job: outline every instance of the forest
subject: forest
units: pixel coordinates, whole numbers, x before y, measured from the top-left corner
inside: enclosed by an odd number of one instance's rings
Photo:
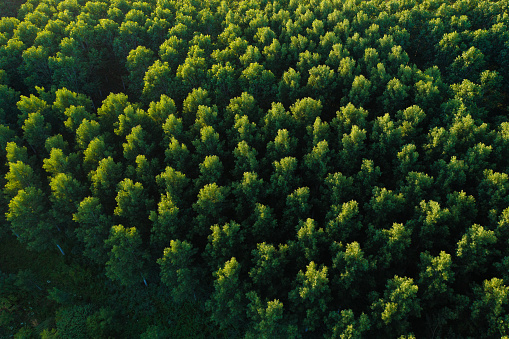
[[[509,338],[509,0],[9,0],[0,2],[0,338],[409,338]]]

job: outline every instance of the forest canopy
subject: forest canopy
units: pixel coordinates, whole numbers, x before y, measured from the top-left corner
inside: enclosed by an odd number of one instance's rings
[[[509,336],[509,2],[505,0],[276,0],[145,0],[13,0],[0,3],[0,237],[0,337],[47,338],[489,338]]]

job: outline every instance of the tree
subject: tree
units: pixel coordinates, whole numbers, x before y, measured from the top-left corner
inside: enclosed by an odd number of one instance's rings
[[[403,335],[408,334],[410,324],[409,320],[416,317],[420,317],[421,308],[419,299],[417,298],[418,286],[413,283],[413,279],[404,277],[394,276],[394,278],[388,280],[386,286],[383,297],[373,303],[371,307],[376,315],[376,325],[379,329],[388,334],[399,335]]]
[[[192,142],[196,149],[197,156],[201,156],[214,155],[222,156],[224,153],[224,141],[221,140],[219,135],[212,126],[207,126],[200,129],[200,137]]]
[[[272,175],[270,180],[272,187],[272,193],[283,196],[288,195],[300,182],[299,178],[294,175],[297,170],[297,159],[293,157],[286,157],[278,161],[274,161],[273,165],[274,167],[274,171]]]
[[[245,232],[240,225],[234,221],[230,221],[222,226],[216,224],[210,227],[211,233],[208,237],[208,241],[203,255],[213,272],[214,271],[221,267],[224,263],[226,261],[234,255],[242,255],[242,247],[244,246]]]
[[[53,176],[55,176],[60,173],[65,173],[71,171],[72,165],[69,160],[69,157],[65,155],[61,148],[52,148],[50,152],[49,158],[43,159],[43,167],[47,172]]]
[[[189,49],[187,58],[177,67],[176,74],[176,79],[181,82],[183,86],[182,90],[186,92],[194,88],[199,88],[197,87],[203,86],[203,80],[206,79],[207,65],[206,59],[204,58],[205,54],[203,50],[197,46],[191,46]]]
[[[372,242],[368,242],[368,247],[377,253],[379,265],[380,268],[398,267],[397,264],[401,264],[408,256],[409,249],[412,242],[411,236],[412,234],[412,229],[407,227],[400,223],[393,223],[390,229],[379,229],[377,230],[370,226],[369,232],[372,232]]]
[[[122,164],[114,161],[112,157],[108,157],[100,160],[96,170],[91,171],[90,175],[91,185],[91,189],[94,195],[94,196],[101,197],[101,200],[110,204],[116,194],[116,187],[122,176]]]
[[[260,141],[261,137],[258,133],[258,129],[256,123],[249,121],[249,117],[246,115],[242,115],[236,114],[234,118],[234,123],[233,128],[229,131],[231,135],[229,139],[232,139],[231,145],[235,145],[236,142],[245,141],[250,144],[256,147],[260,146]]]
[[[124,112],[124,109],[130,105],[127,95],[120,93],[117,94],[111,93],[103,101],[101,107],[97,108],[97,113],[102,129],[108,131],[112,132],[114,128],[119,116]]]
[[[258,153],[255,148],[251,147],[245,140],[241,140],[238,144],[233,153],[235,160],[235,166],[232,172],[234,177],[238,178],[245,173],[248,172],[256,173],[259,168],[259,163],[257,159]]]
[[[438,202],[432,200],[428,201],[422,200],[416,208],[416,215],[412,220],[407,223],[407,227],[412,228],[416,240],[422,248],[429,250],[443,248],[448,248],[450,244],[445,243],[443,239],[448,239],[450,232],[448,225],[451,219],[451,212],[446,208],[442,208]]]
[[[75,106],[73,105],[65,109],[64,113],[67,119],[64,124],[70,132],[75,132],[85,118],[90,121],[94,120],[94,116],[86,110],[85,106]]]
[[[49,198],[52,204],[51,213],[53,217],[53,221],[56,225],[57,229],[63,228],[66,232],[68,236],[74,236],[74,231],[75,225],[72,216],[77,210],[78,205],[85,195],[85,187],[70,174],[60,173],[51,178],[50,182],[51,194]]]
[[[18,193],[18,191],[31,187],[37,187],[40,181],[34,172],[31,166],[26,164],[21,161],[14,162],[16,163],[9,162],[9,170],[5,176],[5,178],[7,181],[4,188],[4,192],[9,200],[16,196]]]
[[[353,105],[362,107],[367,105],[369,101],[371,94],[371,81],[367,79],[362,75],[356,75],[351,84],[351,89],[348,95],[348,99]]]
[[[153,120],[155,124],[160,125],[166,124],[171,121],[170,116],[175,115],[177,111],[174,100],[166,95],[161,95],[158,102],[153,102],[155,101],[150,102],[149,107],[147,111],[148,116]],[[167,132],[163,125],[163,130],[166,134]]]
[[[215,183],[211,184],[208,184],[201,188],[198,194],[198,199],[192,206],[197,215],[196,220],[197,224],[191,233],[202,235],[206,234],[206,231],[211,225],[223,223],[225,216],[223,212],[227,206],[225,204],[228,192],[228,188],[223,186],[219,186]]]
[[[112,146],[107,146],[105,140],[104,136],[100,135],[100,136],[93,138],[88,144],[86,148],[83,152],[83,169],[88,173],[98,168],[100,161],[112,157],[115,153]]]
[[[86,197],[80,202],[76,212],[73,215],[73,219],[79,226],[74,231],[78,240],[84,244],[83,255],[92,260],[98,264],[104,264],[107,260],[107,253],[104,242],[108,237],[110,229],[113,224],[112,218],[106,214],[98,198],[94,197]]]
[[[283,232],[282,228],[278,228],[278,222],[273,209],[269,206],[264,205],[259,203],[256,203],[251,215],[249,216],[247,220],[249,224],[252,224],[252,234],[260,239],[266,239],[269,237],[275,237],[273,238],[281,237]]]
[[[353,125],[349,134],[344,133],[339,143],[340,148],[339,155],[339,163],[341,167],[345,172],[352,171],[352,169],[360,167],[361,161],[366,155],[366,148],[365,144],[366,136],[366,130],[362,129],[355,125]]]
[[[423,300],[428,305],[432,307],[437,305],[437,304],[441,306],[446,304],[448,298],[450,298],[453,292],[452,285],[455,279],[455,275],[452,269],[452,256],[443,251],[442,251],[435,257],[426,252],[422,252],[420,255],[420,272],[418,281],[418,285],[422,287],[423,291]]]
[[[145,22],[140,23],[135,21],[130,20],[126,17],[125,21],[121,23],[120,27],[118,29],[118,34],[113,41],[113,45],[116,57],[120,60],[125,60],[131,50],[132,50],[143,44],[143,42],[147,40],[146,32],[143,26]]]
[[[458,258],[458,263],[461,264],[461,273],[466,274],[476,273],[479,274],[486,271],[486,264],[492,260],[491,257],[497,254],[492,251],[492,246],[498,241],[494,231],[488,230],[478,224],[474,224],[469,228],[458,242],[457,247],[456,254]]]
[[[355,192],[353,187],[354,181],[353,177],[348,177],[339,172],[328,174],[324,181],[325,187],[323,190],[324,196],[328,198],[329,205],[339,205],[347,201]]]
[[[145,262],[148,257],[141,248],[142,244],[141,236],[135,227],[126,228],[122,225],[116,225],[111,227],[110,233],[108,239],[104,242],[109,250],[108,257],[106,264],[106,276],[112,280],[119,281],[121,285],[131,287],[135,284],[139,283],[143,281],[146,283],[143,273]]]
[[[164,248],[168,242],[168,239],[185,236],[185,231],[189,231],[184,227],[186,224],[186,220],[185,215],[176,204],[179,198],[174,198],[168,191],[166,194],[162,194],[159,202],[157,211],[151,211],[149,218],[153,223],[151,231],[151,245],[155,248]]]
[[[120,327],[117,322],[116,313],[112,308],[102,307],[87,318],[87,327],[89,335],[93,337],[113,337],[120,334]]]
[[[308,93],[313,97],[318,99],[322,102],[332,101],[336,93],[337,83],[335,79],[336,78],[335,73],[333,69],[326,65],[319,65],[312,67],[309,71],[309,76],[307,82],[306,88]]]
[[[310,215],[311,208],[310,197],[310,191],[308,187],[301,187],[296,189],[290,194],[286,198],[286,206],[283,212],[283,218],[288,230],[295,226],[299,220],[303,220],[307,219]]]
[[[186,128],[192,125],[196,120],[196,115],[200,106],[205,106],[210,107],[211,101],[208,91],[200,87],[192,90],[187,96],[183,102],[182,115],[183,123]]]
[[[25,139],[34,151],[36,153],[42,149],[43,149],[44,142],[49,135],[51,129],[50,125],[46,123],[43,115],[39,113],[31,113],[25,121],[22,127],[24,133],[23,134],[24,139]]]
[[[58,336],[62,338],[72,338],[83,339],[87,338],[87,320],[88,316],[92,314],[92,307],[89,303],[88,305],[73,305],[65,307],[60,308],[57,312],[55,318]]]
[[[180,202],[186,201],[188,197],[185,192],[189,192],[188,187],[190,183],[190,179],[187,178],[186,175],[180,172],[169,166],[167,166],[165,170],[156,177],[156,181],[161,191],[166,193],[170,195],[175,201]]]
[[[218,111],[216,106],[211,107],[202,105],[199,105],[196,114],[195,124],[191,127],[190,135],[194,135],[198,134],[201,128],[209,126],[216,128],[218,127]]]
[[[138,46],[137,48],[130,51],[127,57],[126,67],[129,72],[129,88],[132,94],[136,96],[140,95],[143,89],[143,79],[148,68],[153,64],[154,60],[154,52],[150,49],[144,46]]]
[[[146,103],[147,102],[155,101],[161,97],[161,95],[168,95],[175,99],[180,98],[180,96],[174,97],[175,91],[176,90],[170,91],[174,86],[173,81],[174,76],[170,67],[167,62],[161,62],[160,60],[156,60],[147,70],[143,79],[144,83],[142,93],[142,97]]]
[[[226,62],[226,64],[215,64],[207,71],[208,79],[207,83],[208,83],[211,89],[214,88],[215,101],[219,104],[226,105],[230,100],[233,96],[240,94],[238,90],[237,83],[237,75],[235,70],[233,66],[230,62]]]
[[[278,85],[278,100],[288,107],[297,100],[300,99],[304,91],[301,87],[301,76],[299,71],[297,71],[290,67],[287,71],[284,72]]]
[[[358,201],[352,200],[339,205],[332,205],[326,217],[327,223],[325,229],[330,240],[341,241],[350,241],[354,239],[357,239],[362,228],[362,217],[360,213]]]
[[[276,299],[271,301],[263,302],[254,291],[248,292],[247,297],[250,301],[247,313],[253,328],[247,330],[246,334],[246,338],[260,338],[264,339],[275,338],[293,338],[297,336],[297,327],[289,322],[284,315],[284,310],[283,303]]]
[[[315,120],[322,112],[322,104],[320,100],[316,100],[311,98],[302,98],[304,99],[297,100],[290,108],[293,117],[298,124],[303,127],[307,126],[312,124]]]
[[[306,177],[311,181],[316,183],[321,181],[329,171],[329,164],[330,160],[328,143],[325,139],[316,144],[310,152],[304,155],[303,162],[303,166],[306,170]]]
[[[126,142],[122,144],[123,150],[124,158],[130,161],[134,160],[140,155],[151,155],[152,152],[155,146],[151,141],[147,131],[145,131],[142,126],[138,125],[131,129],[131,133],[126,136]]]
[[[304,272],[300,270],[296,279],[297,286],[289,294],[289,299],[294,310],[306,317],[303,320],[303,326],[310,331],[314,331],[320,327],[320,324],[326,313],[330,299],[329,280],[327,276],[328,268],[322,265],[318,266],[315,262],[311,261]]]
[[[18,146],[17,142],[11,141],[7,141],[4,150],[6,153],[6,158],[8,163],[15,163],[19,161],[25,163],[32,163],[31,159],[29,158],[27,148],[24,146]]]
[[[387,84],[383,94],[381,98],[381,101],[386,112],[396,111],[403,108],[408,106],[406,100],[409,95],[409,86],[407,86],[403,83],[397,78],[392,78]]]
[[[354,312],[350,309],[345,309],[340,311],[331,311],[327,319],[329,333],[330,337],[335,339],[340,338],[346,338],[359,339],[363,337],[363,333],[368,331],[371,327],[371,323],[368,316],[363,313],[356,319]]]
[[[277,134],[274,140],[267,143],[267,150],[266,155],[267,161],[274,161],[282,158],[294,156],[296,155],[296,151],[298,140],[297,138],[291,136],[288,130],[284,129],[277,130]]]
[[[17,108],[17,103],[20,99],[20,93],[15,91],[15,90],[4,84],[2,84],[2,72],[0,70],[0,124],[12,124],[16,123],[16,119],[19,114],[19,110]]]
[[[256,244],[256,249],[251,250],[252,260],[252,265],[249,271],[249,275],[252,280],[254,285],[261,295],[270,298],[276,297],[278,295],[288,287],[290,280],[283,272],[287,269],[287,265],[289,262],[288,252],[289,248],[288,244],[276,246],[264,242]]]
[[[369,290],[373,283],[373,278],[368,275],[372,272],[376,265],[372,260],[370,263],[370,258],[365,255],[358,242],[355,241],[344,246],[340,243],[334,242],[331,246],[332,261],[331,274],[331,287],[335,290],[339,292],[338,294],[344,307],[355,307],[362,295],[362,290]]]
[[[201,273],[195,262],[195,257],[197,253],[197,249],[193,248],[192,244],[185,241],[171,240],[170,246],[164,249],[163,257],[157,260],[161,268],[161,280],[170,290],[173,300],[176,304],[180,305],[193,298],[196,299],[196,292],[199,288],[200,276]]]
[[[185,143],[180,142],[176,138],[172,136],[168,145],[164,152],[165,156],[165,163],[166,163],[178,170],[186,172],[189,167],[190,153]]]
[[[258,105],[258,102],[255,98],[251,93],[244,92],[238,97],[232,98],[229,103],[227,107],[224,116],[223,129],[228,130],[235,125],[236,121],[237,121],[244,116],[247,116],[248,120],[258,125],[263,115],[262,111]]]
[[[251,62],[248,66],[242,73],[239,79],[242,90],[254,96],[261,105],[268,107],[276,93],[275,78],[274,74],[270,70],[266,70],[263,65],[261,65],[256,62]]]
[[[115,126],[114,133],[118,136],[122,137],[126,137],[136,126],[140,126],[144,129],[148,131],[153,131],[153,126],[152,122],[150,118],[144,110],[138,107],[138,103],[133,105],[129,104],[118,117],[118,119],[114,126]]]
[[[20,66],[20,72],[24,77],[24,82],[27,87],[33,90],[36,86],[48,88],[51,84],[52,72],[48,63],[50,52],[49,48],[44,46],[31,46],[22,53],[23,62]]]
[[[392,191],[385,188],[375,187],[372,192],[372,196],[369,205],[370,214],[369,211],[367,215],[372,223],[379,226],[391,224],[393,222],[399,220],[404,211],[405,202],[405,198],[402,193],[397,194]]]
[[[309,146],[308,147],[314,146],[318,146],[319,143],[323,141],[327,142],[327,146],[330,139],[330,125],[326,122],[322,122],[322,118],[318,117],[314,121],[313,125],[309,125],[306,127],[309,138],[311,142],[308,142]]]
[[[81,55],[81,52],[76,40],[72,38],[64,37],[60,45],[60,49],[65,52],[60,51],[54,56],[50,56],[48,59],[48,64],[52,74],[52,80],[59,88],[67,88],[76,93],[82,89],[90,93],[95,83],[90,84],[91,77],[88,65]]]
[[[76,144],[79,149],[84,150],[88,147],[91,141],[100,136],[101,126],[98,122],[94,120],[82,119],[79,125],[75,131],[76,135]]]
[[[327,240],[326,240],[324,232],[322,228],[317,228],[317,224],[315,220],[310,218],[305,219],[307,220],[301,219],[295,227],[297,231],[297,239],[296,243],[289,243],[297,245],[291,249],[298,249],[300,257],[306,261],[302,263],[304,266],[306,262],[318,260],[322,257],[323,251],[326,247]]]
[[[6,219],[10,222],[13,233],[18,236],[19,240],[27,245],[27,248],[37,251],[42,251],[47,250],[53,246],[56,242],[55,226],[51,221],[48,214],[47,198],[41,189],[34,187],[27,187],[18,191],[14,198],[9,203],[9,209],[6,215]]]
[[[247,304],[243,289],[243,285],[240,276],[241,267],[234,256],[232,258],[224,263],[214,274],[215,279],[214,284],[214,289],[209,300],[207,301],[206,306],[211,313],[211,318],[221,329],[237,335],[242,329],[246,321],[245,308]]]
[[[134,182],[130,179],[127,178],[118,183],[118,188],[116,198],[117,205],[114,210],[114,214],[122,218],[126,221],[133,225],[140,225],[137,227],[142,227],[143,224],[146,223],[148,215],[147,210],[151,205],[151,201],[146,195],[146,193],[142,184],[138,182]]]
[[[503,280],[496,278],[484,280],[482,286],[478,286],[474,287],[474,300],[471,306],[471,317],[478,330],[479,337],[486,338],[493,336],[507,335],[509,331],[506,323],[508,318],[504,306],[508,304],[509,288],[503,282]]]

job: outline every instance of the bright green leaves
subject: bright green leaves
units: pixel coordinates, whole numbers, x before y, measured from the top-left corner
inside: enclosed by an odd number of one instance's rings
[[[328,269],[324,266],[319,266],[314,262],[310,262],[305,272],[299,271],[296,281],[297,287],[288,294],[293,307],[300,309],[305,316],[303,320],[303,325],[311,331],[315,330],[318,323],[324,316],[330,301],[329,279],[327,276]]]
[[[156,60],[147,70],[143,79],[144,81],[144,86],[142,92],[142,96],[147,102],[156,101],[163,94],[169,94],[172,83],[168,80],[173,78],[174,76],[172,72],[168,63]]]
[[[205,249],[204,255],[213,271],[223,265],[223,263],[233,256],[239,257],[242,253],[242,249],[244,242],[245,232],[242,228],[241,225],[233,221],[229,222],[222,226],[214,225],[210,228],[212,232],[208,237],[208,242]]]
[[[421,253],[420,257],[421,261],[420,265],[421,269],[419,276],[418,284],[424,288],[423,292],[424,294],[423,299],[434,304],[442,304],[441,299],[445,297],[449,297],[452,291],[451,287],[455,279],[455,275],[452,266],[452,256],[443,251],[441,251],[439,255],[435,257],[426,252]]]
[[[251,252],[253,265],[249,272],[249,275],[259,291],[263,291],[267,296],[272,297],[277,295],[281,288],[285,286],[289,281],[289,279],[280,273],[285,269],[289,261],[288,255],[289,247],[288,245],[283,245],[275,246],[264,242],[262,243],[258,243],[255,249]]]
[[[29,187],[37,187],[39,180],[30,166],[20,161],[14,163],[9,161],[9,170],[6,175],[5,178],[7,181],[4,188],[4,192],[9,199],[10,199],[17,195],[19,190],[25,189]]]
[[[475,224],[471,226],[457,243],[457,249],[456,253],[462,266],[461,267],[461,273],[476,273],[483,272],[487,269],[486,264],[495,253],[491,250],[492,246],[498,241],[494,232],[486,229],[478,224]]]
[[[113,223],[110,216],[106,214],[98,198],[92,197],[86,197],[79,205],[76,212],[73,215],[73,220],[80,226],[75,229],[76,236],[84,245],[83,254],[97,263],[102,264],[106,263],[106,250],[103,242],[107,239],[111,227]]]
[[[283,303],[276,299],[271,301],[263,302],[255,292],[248,292],[247,297],[250,301],[247,312],[252,324],[252,329],[248,330],[246,334],[246,338],[260,338],[264,339],[281,338],[293,338],[297,336],[297,326],[289,324],[284,315],[284,310]]]
[[[410,326],[409,320],[413,317],[419,317],[422,309],[417,298],[418,286],[413,283],[413,279],[404,277],[394,276],[394,278],[388,280],[384,293],[383,298],[381,298],[372,305],[373,310],[377,313],[378,322],[376,323],[377,327],[385,333],[393,335],[400,335],[409,334]]]
[[[298,184],[300,182],[299,178],[295,174],[297,167],[297,159],[293,157],[286,157],[278,161],[274,161],[273,165],[274,167],[274,171],[272,175],[270,180],[272,188],[272,192],[280,194],[284,196],[289,194]]]
[[[234,256],[230,260],[225,262],[214,274],[215,279],[214,284],[214,290],[210,298],[207,302],[206,307],[212,314],[211,318],[221,329],[237,333],[244,324],[245,318],[245,309],[246,301],[243,292],[243,284],[240,277],[241,267]]]
[[[271,103],[271,99],[275,96],[276,87],[275,86],[275,75],[269,70],[267,70],[261,65],[256,62],[252,62],[242,73],[239,79],[242,89],[242,90],[247,92],[254,96],[262,105],[267,106]]]
[[[193,231],[199,234],[204,234],[209,227],[214,224],[220,223],[224,220],[224,216],[222,212],[226,206],[225,203],[228,192],[228,187],[219,186],[215,183],[205,185],[205,186],[199,190],[197,202],[193,204],[193,208],[197,214],[196,220],[197,224]]]
[[[109,238],[104,242],[110,250],[108,254],[108,260],[106,263],[106,274],[110,279],[118,281],[125,286],[131,286],[144,281],[143,270],[144,264],[147,257],[141,248],[142,242],[140,234],[135,227],[125,228],[122,224],[111,227]]]
[[[327,215],[328,222],[325,229],[330,239],[338,241],[347,241],[351,239],[357,238],[357,236],[362,227],[361,217],[359,214],[360,210],[357,201],[353,200],[339,205],[332,205],[330,210]]]
[[[331,282],[332,286],[339,291],[344,303],[349,306],[354,306],[356,298],[361,297],[360,292],[361,288],[366,288],[373,281],[368,275],[369,271],[373,269],[375,264],[366,257],[358,242],[349,243],[345,248],[341,243],[334,242],[331,248],[332,255]]]
[[[18,191],[16,195],[9,203],[9,209],[6,215],[6,219],[11,223],[11,229],[21,242],[26,244],[28,248],[37,251],[43,251],[49,249],[55,241],[55,235],[56,229],[53,223],[49,220],[47,210],[48,212],[47,198],[41,189],[33,187],[27,187]]]
[[[143,89],[143,79],[148,68],[153,64],[154,60],[154,52],[151,50],[143,46],[138,46],[137,48],[130,51],[127,57],[126,67],[129,72],[129,82],[130,90],[134,95],[139,96]]]
[[[503,282],[503,280],[496,278],[484,280],[483,284],[474,288],[474,292],[475,298],[471,306],[472,314],[471,312],[472,319],[478,328],[479,337],[486,338],[493,336],[507,335],[509,331],[507,321],[509,316],[505,310],[509,300],[509,288]]]
[[[197,251],[191,244],[185,241],[171,240],[169,247],[164,250],[163,257],[156,261],[161,267],[161,281],[168,287],[175,303],[182,304],[192,298],[196,298],[196,291],[199,287],[199,270],[194,262]]]
[[[141,224],[145,222],[148,216],[146,211],[152,202],[147,197],[142,184],[138,182],[134,182],[130,179],[123,179],[118,185],[118,192],[116,198],[117,205],[114,211],[114,214],[122,218],[126,221],[133,225],[140,225],[137,227],[141,227]]]

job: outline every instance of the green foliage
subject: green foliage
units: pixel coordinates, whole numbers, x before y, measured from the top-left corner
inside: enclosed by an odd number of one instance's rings
[[[206,305],[211,314],[212,320],[222,329],[235,333],[240,330],[245,320],[245,314],[244,312],[246,301],[242,291],[242,283],[240,280],[240,266],[235,257],[233,257],[224,263],[214,274],[215,279],[214,284],[214,290]]]
[[[0,294],[0,337],[123,337],[283,338],[304,337],[367,338],[385,337],[416,338],[507,337],[507,285],[509,281],[509,176],[508,68],[509,37],[506,1],[481,0],[421,1],[254,1],[0,0],[0,210],[1,264],[24,288]],[[28,267],[34,271],[34,278],[24,273]]]
[[[418,286],[413,284],[413,279],[409,278],[395,276],[387,282],[386,289],[384,292],[384,297],[375,302],[372,306],[380,319],[376,319],[378,328],[381,328],[384,332],[402,335],[408,334],[409,326],[409,318],[413,316],[419,317],[421,311],[421,307],[417,296]]]
[[[193,248],[191,244],[185,241],[171,240],[170,247],[165,248],[163,257],[156,261],[161,267],[161,279],[164,284],[169,287],[174,302],[179,305],[196,297],[196,291],[199,287],[199,275],[200,271],[195,267],[194,260],[197,250]]]
[[[123,286],[131,286],[144,280],[142,272],[146,256],[140,247],[142,243],[140,235],[135,227],[126,228],[122,225],[116,225],[111,227],[110,234],[105,243],[110,250],[108,254],[109,259],[106,263],[106,275],[113,280],[118,280]]]
[[[56,315],[56,322],[58,334],[59,338],[87,338],[87,319],[91,312],[91,305],[75,305],[69,307],[63,308],[58,311]]]
[[[311,331],[315,330],[320,319],[323,319],[330,297],[329,280],[327,276],[328,268],[325,266],[316,267],[318,266],[312,260],[307,267],[306,272],[299,271],[297,278],[297,287],[289,293],[289,297],[294,307],[303,309],[305,316],[303,320],[303,325]]]

